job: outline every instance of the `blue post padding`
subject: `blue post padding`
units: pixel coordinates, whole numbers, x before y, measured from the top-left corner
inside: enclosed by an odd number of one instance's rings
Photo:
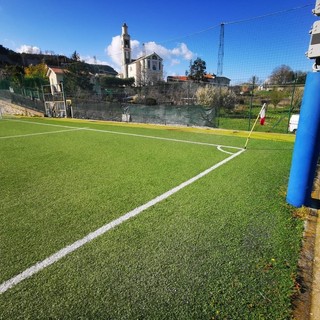
[[[296,207],[306,206],[310,205],[311,195],[320,149],[320,72],[318,73],[308,73],[302,103],[297,133],[294,147],[290,174],[287,195],[287,202]]]

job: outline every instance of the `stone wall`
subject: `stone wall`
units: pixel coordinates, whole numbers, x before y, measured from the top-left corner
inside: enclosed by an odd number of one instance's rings
[[[4,98],[0,98],[0,110],[2,115],[11,115],[28,116],[30,117],[35,116],[42,117],[45,115],[41,112],[37,111],[26,108],[12,103],[8,100]]]

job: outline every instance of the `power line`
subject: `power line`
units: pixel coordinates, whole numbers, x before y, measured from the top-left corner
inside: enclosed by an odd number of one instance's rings
[[[179,37],[159,42],[159,44],[162,44],[175,41],[180,40],[204,33],[213,29],[219,28],[222,24],[226,25],[242,23],[264,18],[276,15],[283,14],[298,10],[303,9],[307,7],[314,6],[314,5],[315,4],[312,3],[292,8],[274,12],[249,18],[245,19],[226,22],[223,22],[217,25],[212,26],[207,28],[203,30],[198,31]]]
[[[212,26],[206,29],[199,31],[193,32],[195,33],[190,33],[190,34],[175,38],[172,39],[159,42],[159,44],[164,44],[169,42],[173,42],[179,40],[180,40],[194,36],[211,30],[217,28],[221,27],[219,23],[218,25]]]
[[[198,31],[182,36],[166,40],[157,43],[160,45],[181,40],[195,36],[209,31],[220,27],[220,29],[222,25],[228,25],[244,23],[273,16],[283,14],[313,6],[314,6],[314,3],[310,3],[304,5],[295,7],[293,8],[282,10],[270,13],[249,18],[238,20],[226,22],[223,22],[217,25],[214,25],[202,30]],[[220,36],[219,53],[220,57],[223,56],[223,52],[224,51],[220,50],[221,44],[221,28],[220,30]],[[121,54],[120,50],[119,53],[108,54],[108,56],[116,56]],[[149,41],[144,41],[145,44]],[[97,56],[100,57],[102,56]]]
[[[272,16],[286,13],[301,9],[315,5],[313,4],[307,4],[302,6],[301,6],[275,12],[250,18],[239,20],[227,22],[224,22],[225,25],[235,24],[247,22],[251,21],[268,17]]]

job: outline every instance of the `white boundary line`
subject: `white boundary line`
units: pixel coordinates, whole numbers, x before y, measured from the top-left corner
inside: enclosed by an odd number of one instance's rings
[[[108,130],[96,129],[84,127],[77,127],[61,125],[53,124],[43,123],[32,121],[16,120],[12,120],[6,119],[6,121],[13,121],[33,124],[59,127],[68,128],[72,129],[77,128],[89,131],[105,133],[120,135],[124,135],[136,137],[153,139],[160,140],[178,142],[182,143],[186,143],[200,145],[204,145],[208,146],[217,147],[220,151],[231,154],[233,153],[221,150],[221,148],[228,148],[237,150],[241,150],[244,148],[231,146],[223,145],[208,143],[200,142],[185,140],[175,139],[162,137],[152,136],[137,134],[122,132],[112,131]]]
[[[238,147],[221,145],[208,143],[200,142],[185,140],[176,139],[153,136],[144,135],[128,133],[112,131],[96,129],[88,128],[83,128],[84,130],[98,132],[113,134],[124,135],[136,137],[148,138],[152,139],[177,142],[193,144],[200,145],[211,146],[219,148],[220,147],[230,148],[232,149],[241,150],[244,148]],[[223,151],[219,149],[220,151],[224,152],[226,151]]]
[[[42,261],[37,263],[14,277],[6,281],[0,285],[0,294],[2,294],[22,281],[32,276],[43,269],[53,264],[81,247],[87,243],[104,234],[111,229],[132,218],[151,207],[164,200],[213,171],[238,156],[246,150],[242,149],[237,152],[190,179],[186,181],[174,188],[153,199],[145,204],[140,206],[96,230],[90,233],[81,239],[65,247]]]
[[[0,139],[20,138],[23,137],[35,136],[40,135],[53,134],[67,132],[83,130],[83,128],[73,128],[75,129],[70,129],[55,131],[48,132],[34,133],[21,135],[7,136],[1,136]]]
[[[8,119],[3,119],[4,121],[15,122],[19,122],[23,123],[34,124],[46,126],[60,127],[67,128],[75,128],[77,127],[62,125],[52,124],[44,123],[33,121],[20,120]],[[79,128],[78,126],[77,128]]]

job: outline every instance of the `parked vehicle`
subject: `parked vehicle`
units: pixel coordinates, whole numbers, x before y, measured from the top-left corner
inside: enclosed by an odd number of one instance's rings
[[[301,115],[297,114],[293,114],[295,115],[291,115],[289,123],[289,132],[296,133],[297,129],[298,129],[299,117]]]

